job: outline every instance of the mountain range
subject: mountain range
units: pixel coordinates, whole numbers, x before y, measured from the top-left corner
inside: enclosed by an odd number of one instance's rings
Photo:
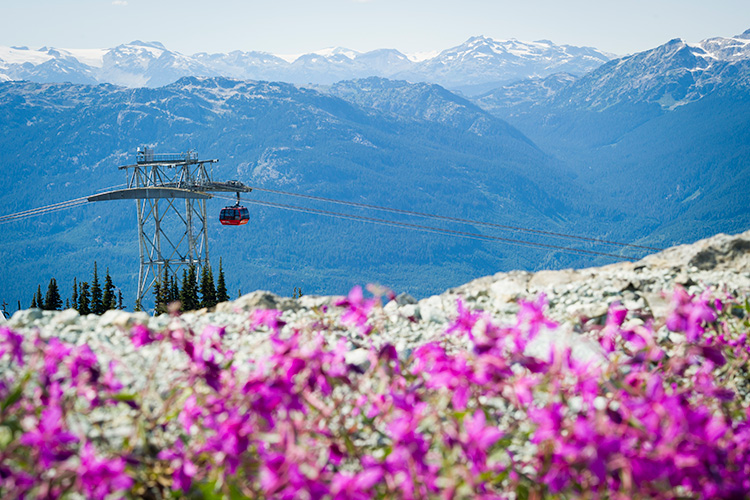
[[[245,80],[282,81],[297,84],[331,84],[341,80],[365,78],[372,76],[434,83],[469,94],[489,90],[511,81],[532,76],[543,77],[559,71],[582,74],[592,70],[610,59],[611,55],[589,48],[555,44],[550,41],[523,42],[514,39],[501,41],[479,36],[423,60],[408,57],[395,49],[379,49],[364,53],[342,48],[334,48],[296,56],[279,56],[258,51],[185,55],[168,49],[158,42],[135,41],[109,49],[58,49],[45,47],[35,50],[24,47],[0,47],[0,80],[26,80],[42,83],[68,82],[89,84],[106,83],[130,87],[161,87],[185,76],[220,76]]]
[[[583,210],[559,195],[562,186],[571,191],[572,176],[512,126],[439,86],[370,79],[338,84],[328,93],[289,84],[210,78],[187,77],[165,87],[131,89],[109,85],[0,83],[0,154],[3,163],[14,167],[6,171],[6,189],[0,195],[0,213],[9,213],[85,196],[126,182],[118,166],[132,163],[136,145],[148,145],[161,152],[198,151],[201,157],[221,159],[212,169],[215,179],[237,179],[249,185],[457,217],[474,217],[514,226],[570,227],[581,231],[596,231],[579,224]],[[572,265],[579,256],[498,246],[493,243],[254,206],[250,225],[230,229],[218,223],[218,211],[227,201],[217,200],[209,202],[209,228],[212,262],[222,258],[232,290],[268,289],[287,294],[297,285],[307,293],[346,292],[352,283],[378,282],[419,296],[443,289],[497,268]],[[105,202],[3,225],[0,260],[6,267],[0,275],[0,285],[13,299],[53,276],[61,283],[72,283],[73,276],[86,277],[94,260],[107,267],[128,296],[133,296],[138,252],[134,208],[130,202]],[[423,220],[359,209],[349,213],[425,225]],[[484,231],[471,225],[429,221],[426,225],[473,233]],[[245,198],[295,204],[295,200],[253,192]],[[342,208],[309,201],[303,205],[338,212]],[[514,233],[494,232],[515,239]]]
[[[693,45],[676,38],[654,49],[611,61],[583,76],[561,74],[519,82],[496,89],[473,100],[479,106],[514,125],[543,150],[561,160],[588,187],[609,193],[611,206],[661,221],[652,235],[664,234],[676,241],[690,241],[709,234],[711,226],[718,231],[740,231],[750,224],[747,208],[750,200],[746,187],[750,173],[750,34],[750,30],[734,37],[709,39]]]
[[[622,104],[633,103],[658,104],[661,109],[673,110],[680,106],[696,101],[728,85],[741,89],[748,88],[750,84],[747,68],[750,63],[750,30],[729,38],[711,38],[695,44],[690,44],[680,39],[674,39],[654,49],[612,60],[578,78],[570,72],[560,72],[547,77],[534,77],[517,81],[490,91],[477,98],[476,102],[488,110],[496,110],[500,114],[519,113],[531,107],[562,107],[600,111]]]
[[[85,196],[125,181],[116,167],[133,161],[135,148],[146,144],[161,152],[197,150],[202,158],[219,158],[213,173],[219,179],[237,179],[249,185],[493,223],[660,247],[691,241],[722,231],[737,232],[750,226],[750,32],[693,44],[675,39],[648,51],[597,64],[586,73],[561,63],[470,97],[428,80],[367,77],[305,86],[244,78],[186,76],[161,87],[149,87],[177,60],[156,44],[130,44],[132,52],[112,53],[96,67],[94,54],[62,55],[14,67],[51,75],[77,65],[100,69],[87,74],[91,82],[66,83],[0,82],[0,160],[7,168],[0,198],[0,215]],[[488,242],[255,206],[251,223],[239,229],[221,227],[216,219],[222,200],[209,201],[211,261],[222,257],[232,291],[264,288],[286,296],[300,285],[305,293],[344,293],[354,283],[378,282],[421,297],[499,270],[575,267],[611,262],[611,258]],[[128,203],[100,203],[2,226],[0,287],[14,305],[16,298],[28,301],[37,284],[55,276],[60,284],[88,274],[93,260],[108,268],[128,296],[134,295],[137,255],[135,212]],[[354,214],[531,242],[634,255],[601,243],[568,241],[469,224],[427,221],[355,208]],[[442,76],[430,61],[387,56],[445,78],[469,59],[458,55],[461,51],[443,51]],[[301,65],[345,63],[366,56],[340,50],[303,58]],[[223,56],[198,55],[179,61],[204,65],[210,58],[244,68],[243,53],[234,53],[235,64]],[[497,56],[497,43],[480,37],[463,44],[467,50],[488,50]],[[105,70],[118,78],[133,78],[132,87],[98,83]],[[293,203],[281,195],[250,193],[250,199]],[[477,73],[458,84],[476,91],[484,84]],[[502,72],[486,70],[486,84],[493,84]],[[337,211],[317,201],[308,207]]]

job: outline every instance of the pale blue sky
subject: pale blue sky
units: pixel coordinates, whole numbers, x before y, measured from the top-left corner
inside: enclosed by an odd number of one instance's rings
[[[296,54],[333,46],[341,46],[361,51],[383,48],[395,48],[406,53],[440,50],[457,45],[474,35],[525,40],[549,39],[558,44],[584,45],[619,54],[631,53],[651,48],[674,38],[696,41],[713,36],[730,36],[750,29],[750,0],[517,0],[513,1],[463,0],[459,1],[423,0],[180,0],[0,0],[0,45],[51,46],[65,48],[106,48],[137,39],[162,41],[168,48],[184,53],[244,51],[257,50],[281,54]]]

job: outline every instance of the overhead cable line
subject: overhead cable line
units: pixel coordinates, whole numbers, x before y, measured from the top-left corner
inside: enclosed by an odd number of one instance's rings
[[[61,210],[76,207],[87,203],[87,196],[42,207],[40,207],[2,216],[0,216],[0,224],[42,215]]]
[[[2,216],[0,216],[0,224],[28,218],[40,215],[45,215],[57,211],[75,207],[87,203],[87,197],[83,197],[69,200],[46,206],[31,209]],[[125,184],[122,184],[99,189],[96,192],[105,191]]]
[[[655,251],[659,251],[663,248],[645,246],[619,242],[602,239],[534,229],[512,226],[448,216],[444,216],[420,212],[374,205],[333,199],[310,195],[301,194],[265,188],[253,187],[253,190],[326,202],[357,207],[384,211],[428,218],[438,219],[475,225],[479,225],[521,232],[532,233],[555,237],[581,240],[633,248]]]
[[[243,203],[265,206],[300,212],[324,215],[339,218],[366,222],[389,226],[406,228],[423,231],[457,236],[472,239],[495,241],[500,241],[516,245],[537,247],[557,250],[565,252],[581,253],[614,258],[619,260],[623,259],[633,261],[638,260],[633,257],[582,249],[527,241],[468,232],[434,227],[356,215],[304,207],[257,200],[241,199]],[[235,200],[235,197],[217,196],[229,200]]]

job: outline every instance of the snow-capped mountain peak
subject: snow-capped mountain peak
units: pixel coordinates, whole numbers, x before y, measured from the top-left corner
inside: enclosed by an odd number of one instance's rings
[[[623,103],[646,103],[656,105],[665,110],[671,110],[701,99],[719,89],[747,91],[750,87],[750,38],[736,36],[727,38],[719,37],[704,40],[698,43],[690,43],[678,38],[652,49],[614,60],[587,74],[563,88],[552,97],[557,106],[573,106],[601,110]]]
[[[156,41],[144,42],[139,40],[135,40],[126,45],[134,46],[138,46],[152,48],[157,49],[162,51],[166,51],[168,49],[160,42]]]
[[[713,57],[719,60],[724,60],[728,61],[735,60],[750,59],[750,29],[742,34],[733,37],[727,38],[716,37],[705,40],[696,45],[704,50]]]
[[[609,55],[591,48],[557,45],[547,40],[531,42],[521,41],[513,38],[498,40],[485,36],[473,36],[460,45],[440,52],[437,56],[417,64],[414,69],[402,75],[407,79],[436,82],[449,88],[456,89],[470,95],[481,93],[511,82],[532,77],[543,77],[554,73],[563,72],[579,75],[589,72],[611,59]]]
[[[330,47],[311,52],[313,53],[327,58],[333,58],[342,56],[347,58],[353,60],[362,53],[349,49],[340,47]]]
[[[107,82],[131,87],[164,85],[184,76],[225,76],[238,79],[275,80],[301,84],[330,84],[340,80],[362,78],[373,76],[429,82],[470,93],[475,86],[491,86],[504,82],[563,71],[580,75],[607,61],[609,57],[593,49],[557,45],[547,40],[528,42],[513,39],[496,40],[486,36],[475,36],[458,46],[439,52],[406,55],[394,49],[381,49],[363,52],[341,47],[331,47],[300,55],[275,55],[266,53],[234,51],[227,54],[200,53],[189,56],[170,50],[159,42],[136,40],[108,49],[61,49],[45,47],[38,49],[0,47],[0,73],[4,80],[29,80],[41,82],[73,81],[77,83]]]

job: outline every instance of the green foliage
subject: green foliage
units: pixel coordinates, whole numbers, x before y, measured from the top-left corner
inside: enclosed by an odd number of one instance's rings
[[[169,297],[170,302],[174,302],[179,300],[180,293],[179,292],[179,286],[177,280],[175,276],[171,276],[171,283]]]
[[[107,310],[122,309],[122,293],[119,289],[116,294],[116,288],[113,282],[108,267],[105,278],[103,291],[98,282],[97,265],[95,261],[94,266],[93,285],[90,286],[88,282],[78,282],[77,278],[73,277],[71,297],[65,299],[65,307],[75,309],[81,314],[101,314]],[[32,299],[31,306],[48,310],[59,310],[64,303],[57,283],[57,279],[53,277],[49,283],[46,295],[42,298],[40,285]]]
[[[31,301],[30,308],[41,308],[42,306],[41,295],[41,287],[39,284],[37,290],[33,296]]]
[[[219,268],[219,273],[217,282],[216,293],[216,297],[217,303],[224,302],[229,300],[227,289],[225,282],[222,259],[220,259]]]
[[[173,302],[170,291],[170,282],[169,269],[165,266],[160,280],[156,280],[153,287],[154,299],[154,310],[155,314],[162,314],[167,312],[169,304]]]
[[[89,286],[88,282],[80,282],[79,289],[79,300],[77,310],[82,315],[86,315],[92,313],[90,299],[90,295]]]
[[[117,302],[115,294],[115,287],[112,281],[109,271],[109,266],[106,270],[105,280],[102,299],[103,307],[104,311],[116,309],[117,307]]]
[[[182,288],[180,291],[180,300],[182,304],[181,311],[189,311],[198,309],[200,306],[200,302],[198,297],[197,272],[195,265],[191,264],[187,270],[183,270]]]
[[[75,309],[78,310],[79,300],[77,280],[76,277],[73,278],[72,293],[70,301],[71,306]]]
[[[47,291],[43,305],[43,309],[48,310],[59,310],[62,305],[62,301],[57,284],[55,278],[51,278],[48,287]]]
[[[216,291],[212,271],[210,265],[207,264],[203,266],[201,274],[200,293],[201,297],[200,306],[207,308],[214,307],[217,303]]]
[[[155,304],[154,311],[155,314],[161,314],[166,312],[166,305],[163,300],[163,295],[162,288],[158,280],[154,282],[152,289],[154,296],[154,300]]]
[[[101,287],[99,283],[97,266],[97,262],[95,260],[94,265],[93,278],[91,283],[90,294],[91,294],[90,305],[91,312],[98,315],[102,314],[106,310],[104,307]]]

